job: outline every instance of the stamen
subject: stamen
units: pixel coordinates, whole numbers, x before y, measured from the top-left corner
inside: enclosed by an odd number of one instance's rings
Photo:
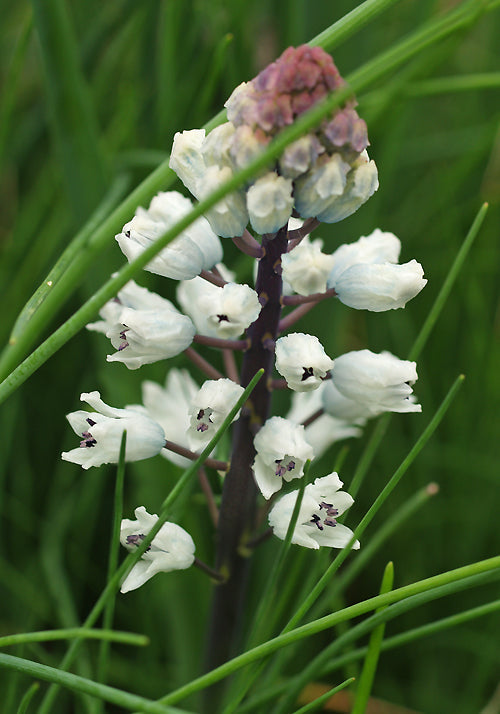
[[[80,442],[80,447],[84,448],[88,448],[96,446],[97,442],[93,437],[91,433],[87,431],[88,432],[82,432],[82,436],[85,438]]]
[[[95,425],[96,423],[97,422],[93,421],[90,417],[86,419],[87,422],[91,427]]]
[[[225,322],[230,322],[228,317],[226,316],[228,315],[221,314],[217,314],[216,317],[218,318],[219,322],[220,323],[224,321]]]
[[[126,341],[125,333],[129,331],[130,328],[124,325],[124,330],[122,330],[119,334],[120,339],[123,340],[123,344],[122,344],[118,347],[118,351],[122,351],[124,349],[129,346],[129,344],[127,340]]]
[[[335,526],[337,525],[337,521],[334,519],[330,518],[326,518],[323,522],[325,526]]]
[[[321,502],[319,505],[320,510],[325,509],[327,513],[327,516],[332,517],[338,516],[339,512],[337,508],[333,508],[333,504],[329,504],[325,502]]]
[[[283,477],[287,470],[288,469],[281,464],[281,460],[274,460],[277,465],[277,467],[275,471],[275,475],[281,477]]]
[[[316,514],[313,514],[312,518],[311,518],[310,522],[314,524],[318,527],[318,529],[322,531],[323,529],[323,525],[322,525],[320,517]]]
[[[306,380],[310,377],[314,376],[313,373],[313,368],[311,367],[305,368],[307,367],[303,367],[303,374],[301,378],[301,381],[305,381]]]
[[[134,545],[139,548],[140,543],[145,539],[145,535],[143,534],[131,534],[126,537],[126,544],[129,545]],[[145,553],[151,550],[151,546],[147,546]]]

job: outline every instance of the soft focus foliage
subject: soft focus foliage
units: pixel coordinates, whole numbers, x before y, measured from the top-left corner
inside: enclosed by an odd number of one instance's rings
[[[395,562],[396,582],[401,585],[499,553],[498,414],[500,391],[498,325],[498,120],[495,90],[485,88],[453,89],[452,77],[497,70],[499,12],[480,18],[474,26],[434,46],[359,96],[357,110],[369,126],[370,154],[379,168],[380,189],[357,213],[340,223],[320,227],[324,253],[369,234],[376,225],[402,239],[401,264],[416,256],[430,283],[405,309],[378,314],[337,305],[334,311],[321,304],[307,316],[307,333],[318,334],[329,357],[366,347],[406,357],[481,202],[492,202],[485,225],[418,363],[418,398],[425,414],[394,419],[349,517],[357,523],[413,443],[458,373],[466,373],[466,383],[439,429],[363,539],[363,549],[374,531],[419,488],[436,480],[442,493],[393,535],[349,589],[349,604],[378,593],[380,574],[388,559]],[[58,2],[69,15],[70,26],[47,29],[42,2],[12,3],[1,0],[2,32],[0,71],[4,86],[0,118],[0,242],[1,344],[6,343],[17,315],[72,238],[107,195],[104,215],[166,157],[175,132],[201,126],[215,114],[237,85],[250,79],[289,45],[305,42],[358,5],[354,2],[314,3],[298,0],[244,3],[89,1]],[[139,381],[123,364],[106,364],[109,342],[85,331],[73,339],[0,408],[0,512],[3,535],[0,546],[0,634],[80,624],[104,586],[116,467],[88,470],[60,461],[59,453],[76,445],[63,415],[78,407],[78,393],[97,383],[107,403],[123,406],[141,401]],[[117,601],[115,627],[155,635],[144,651],[114,646],[108,683],[155,698],[199,674],[208,601],[199,585],[201,574],[190,570],[160,577]],[[484,707],[498,684],[498,613],[382,655],[373,695],[430,714],[469,714]],[[343,77],[453,3],[407,1],[398,3],[331,52]],[[139,503],[152,513],[178,479],[181,459],[155,459],[127,465],[124,513],[130,515]],[[94,292],[124,260],[111,236],[107,249],[78,276],[78,290],[51,323],[54,329]],[[388,626],[388,635],[478,604],[476,591],[423,606]],[[350,440],[347,455],[336,443],[316,464],[312,479],[338,469],[347,491],[371,426],[361,440]],[[201,560],[212,560],[214,543],[203,537],[209,526],[205,506],[197,496],[190,508],[177,504]],[[0,670],[3,710],[14,711],[32,680]],[[262,546],[263,565],[255,575],[254,605],[276,557],[281,542],[275,539]],[[57,667],[65,647],[56,643],[13,652]],[[86,699],[63,693],[55,711],[96,712]],[[144,273],[140,282],[174,300],[175,282]],[[165,363],[144,365],[140,378],[165,384]],[[73,671],[87,676],[97,651],[86,644]],[[327,548],[307,552],[310,572],[319,572],[330,556]],[[305,554],[293,549],[290,587],[302,587],[298,569]],[[307,644],[282,674],[293,676],[310,654]],[[66,59],[55,65],[42,61],[47,44]],[[238,279],[251,285],[250,262],[241,261]],[[498,596],[491,585],[480,592],[484,600]],[[189,367],[198,384],[204,378]],[[184,366],[179,357],[169,364]]]

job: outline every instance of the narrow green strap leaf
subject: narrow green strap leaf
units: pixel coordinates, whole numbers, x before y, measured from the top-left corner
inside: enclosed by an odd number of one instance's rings
[[[404,93],[408,96],[414,97],[429,96],[439,94],[463,92],[464,91],[477,91],[487,89],[498,89],[500,86],[500,72],[493,72],[489,73],[467,74],[455,76],[442,77],[419,81],[404,88]]]
[[[27,12],[20,31],[19,36],[7,74],[4,78],[2,93],[2,101],[0,105],[0,166],[2,166],[4,158],[6,144],[9,133],[12,111],[15,101],[16,94],[21,85],[20,76],[33,26],[33,21],[31,8],[27,8]]]
[[[119,555],[121,523],[123,512],[123,497],[125,470],[125,459],[127,432],[123,431],[120,449],[115,488],[113,521],[108,566],[108,570],[107,581],[111,579],[118,566],[118,559]],[[100,646],[97,669],[97,676],[96,680],[100,682],[105,682],[106,678],[110,650],[109,641],[103,641]],[[116,591],[113,596],[110,596],[105,606],[103,618],[103,628],[108,629],[112,628],[115,606]]]
[[[381,647],[383,641],[385,629],[385,623],[382,623],[372,631],[365,660],[356,691],[356,695],[353,708],[351,714],[364,714],[370,697]],[[380,591],[380,595],[392,590],[394,579],[394,570],[393,563],[389,561],[384,573]],[[381,611],[385,608],[379,608],[377,612]]]
[[[71,639],[80,638],[112,641],[135,646],[145,646],[149,644],[149,638],[143,635],[121,631],[115,631],[107,629],[92,629],[80,627],[78,628],[68,628],[56,630],[49,630],[26,633],[19,633],[0,637],[0,648],[29,643]]]
[[[485,202],[479,210],[461,247],[457,254],[452,266],[430,311],[410,352],[409,359],[413,360],[417,359],[426,343],[433,328],[441,312],[454,284],[484,220],[488,209],[488,204]]]
[[[189,714],[189,712],[169,707],[137,695],[134,695],[116,688],[101,684],[74,674],[67,673],[58,669],[6,654],[0,653],[0,666],[9,669],[23,673],[38,679],[56,683],[68,689],[90,695],[99,698],[128,710],[143,712],[147,714]]]
[[[33,0],[35,27],[38,33],[47,83],[47,92],[51,118],[62,164],[64,184],[71,202],[73,214],[78,221],[84,221],[97,204],[105,186],[107,171],[102,153],[97,122],[86,83],[80,68],[76,40],[64,0]]]
[[[331,689],[327,692],[308,704],[293,712],[293,714],[307,714],[310,712],[316,711],[333,696],[337,693],[344,689],[354,682],[354,678],[349,678],[343,682],[339,685]]]
[[[455,627],[480,617],[491,614],[500,610],[500,598],[490,603],[466,610],[451,616],[434,621],[425,625],[408,630],[385,640],[382,644],[381,651],[386,651],[409,644],[421,638],[437,634],[450,628]],[[364,657],[367,652],[367,647],[363,647],[352,651],[334,660],[323,670],[323,674],[326,674]]]
[[[369,540],[344,570],[338,574],[331,584],[328,590],[329,601],[333,601],[339,594],[343,592],[370,561],[388,539],[401,528],[404,523],[415,514],[418,509],[427,504],[428,500],[438,493],[439,489],[436,484],[432,483],[417,492],[405,502],[399,505],[388,517],[375,532],[371,533]]]
[[[431,592],[448,585],[447,592],[460,590],[469,583],[472,578],[484,576],[481,581],[500,577],[500,556],[467,565],[402,587],[385,594],[376,596],[286,632],[236,657],[224,664],[158,700],[165,704],[173,704],[193,693],[211,685],[228,676],[240,668],[269,655],[286,646],[336,625],[382,607],[398,603],[412,596]],[[387,614],[383,612],[378,614],[376,624]]]
[[[400,0],[366,0],[307,43],[312,46],[319,46],[326,50],[330,51],[339,45],[372,20],[379,14],[398,2]]]
[[[17,714],[24,714],[27,710],[32,699],[38,690],[40,685],[36,682],[32,684],[24,695],[17,710]]]
[[[102,222],[123,195],[129,184],[129,177],[121,175],[117,178],[104,198],[87,222],[63,252],[44,280],[23,308],[14,325],[9,340],[11,348],[16,345],[21,337],[29,329],[30,335],[37,335],[42,325],[39,320],[44,314],[42,306],[51,310],[64,295],[69,281],[72,287],[77,287],[86,270],[94,259],[89,257],[88,244],[95,230]],[[8,373],[8,369],[16,366],[15,358],[18,352],[11,349],[4,354],[0,363],[0,373]],[[36,314],[37,320],[32,320]],[[10,357],[8,363],[6,357]]]

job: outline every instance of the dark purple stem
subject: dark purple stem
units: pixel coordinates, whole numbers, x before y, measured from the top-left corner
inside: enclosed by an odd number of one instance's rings
[[[232,240],[235,245],[244,253],[252,257],[257,258],[261,258],[263,253],[262,247],[254,237],[246,229],[242,236],[233,237]]]
[[[336,296],[336,292],[334,288],[330,288],[324,292],[316,293],[311,294],[307,296],[297,295],[289,295],[283,296],[282,301],[283,306],[294,306],[312,302],[316,303],[326,298]]]
[[[187,448],[173,442],[166,440],[164,446],[168,450],[178,454],[190,460],[194,461],[199,458],[199,454],[188,449]],[[217,470],[227,471],[229,467],[227,462],[209,458],[204,460],[204,465],[210,468]]]
[[[215,285],[219,287],[223,287],[227,282],[221,276],[213,271],[202,270],[200,273],[200,277]]]
[[[287,251],[289,252],[292,250],[302,241],[304,237],[311,233],[314,229],[320,225],[320,221],[316,218],[310,218],[306,220],[301,228],[294,230],[288,232],[289,243]]]
[[[204,345],[222,349],[245,350],[248,346],[248,340],[232,340],[196,334],[193,339],[193,342]]]
[[[189,359],[202,371],[209,377],[216,380],[224,377],[218,370],[200,355],[191,347],[188,347],[184,352]]]
[[[216,568],[228,578],[223,584],[216,586],[213,604],[208,643],[208,668],[211,669],[227,661],[234,652],[239,632],[248,566],[248,558],[244,543],[254,534],[257,490],[251,468],[255,454],[252,438],[269,416],[271,400],[270,380],[274,364],[274,346],[280,317],[282,284],[281,273],[281,257],[287,246],[287,232],[286,227],[279,230],[274,238],[263,237],[263,256],[260,261],[256,285],[256,289],[263,307],[258,318],[247,330],[250,345],[243,357],[240,383],[245,387],[260,368],[266,370],[234,426],[231,465],[224,481],[217,536]],[[209,693],[207,703],[208,711],[216,713],[219,702],[220,690],[213,687]]]

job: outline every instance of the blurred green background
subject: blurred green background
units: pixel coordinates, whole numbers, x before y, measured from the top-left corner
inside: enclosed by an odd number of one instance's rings
[[[365,347],[406,357],[481,203],[491,202],[487,219],[418,364],[419,380],[415,389],[423,406],[423,415],[395,415],[347,523],[356,524],[417,438],[458,374],[465,373],[466,382],[441,426],[365,536],[365,540],[418,489],[435,480],[441,491],[389,540],[347,592],[348,604],[376,594],[385,562],[394,560],[397,586],[498,554],[500,545],[499,432],[499,261],[498,199],[500,183],[498,65],[499,15],[496,11],[428,50],[359,96],[359,112],[368,122],[371,155],[379,166],[380,190],[358,213],[341,223],[316,230],[330,251],[379,227],[397,233],[403,244],[401,262],[416,258],[424,267],[429,286],[402,312],[371,314],[322,303],[298,327],[320,336],[330,356]],[[357,2],[308,0],[203,1],[185,0],[112,1],[57,0],[2,3],[0,142],[0,339],[6,343],[17,315],[65,247],[109,191],[118,202],[167,156],[175,131],[199,127],[216,114],[237,83],[250,78],[289,45],[304,43],[357,6]],[[165,364],[144,367],[140,375],[103,359],[109,348],[99,336],[82,332],[65,346],[0,407],[0,634],[74,625],[84,618],[104,585],[114,486],[114,468],[84,471],[59,459],[60,452],[76,445],[63,414],[79,408],[79,392],[99,389],[106,402],[118,406],[139,401],[142,378],[165,379]],[[469,714],[485,707],[499,682],[498,613],[382,656],[373,695],[427,714]],[[159,577],[140,591],[118,599],[116,627],[153,635],[146,652],[114,647],[109,682],[155,698],[197,673],[202,659],[204,620],[209,602],[198,572]],[[461,3],[444,0],[401,0],[334,50],[334,61],[345,76],[429,19]],[[125,516],[141,503],[154,513],[180,472],[159,457],[127,468]],[[388,635],[499,597],[493,586],[429,604],[387,626]],[[123,261],[111,235],[108,247],[82,276],[77,290],[52,321],[52,330],[71,314]],[[197,542],[197,555],[211,563],[214,548],[201,498],[182,516]],[[14,711],[30,680],[0,672],[5,712]],[[475,80],[468,89],[432,84],[428,80],[497,72],[490,88]],[[17,648],[16,654],[57,666],[63,646]],[[360,442],[351,442],[340,474],[347,488],[372,425]],[[139,281],[171,297],[175,284],[144,274]],[[75,671],[90,676],[97,649],[89,644]],[[54,711],[92,711],[93,704],[68,697]],[[313,467],[313,477],[331,471],[340,446]],[[262,557],[272,564],[274,544],[262,549]],[[281,675],[290,676],[301,665],[298,657]],[[231,266],[236,254],[229,245],[224,262]],[[248,280],[251,267],[241,264],[240,276]],[[264,579],[264,571],[255,574],[256,592]]]

